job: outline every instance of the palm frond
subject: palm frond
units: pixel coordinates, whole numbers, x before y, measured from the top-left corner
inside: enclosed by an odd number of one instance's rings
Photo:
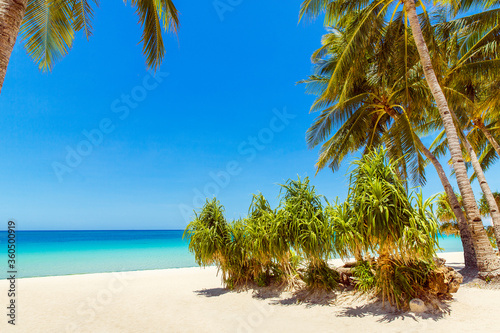
[[[93,32],[93,28],[92,21],[94,17],[94,11],[91,5],[89,0],[71,0],[72,4],[73,27],[76,32],[83,30],[88,41]],[[96,6],[100,5],[98,0],[92,0]]]
[[[21,28],[20,32],[23,38],[27,52],[42,71],[50,71],[53,67],[55,63],[67,54],[72,45],[74,37],[74,30],[72,26],[72,9],[71,2],[63,0],[29,0]]]
[[[176,33],[179,25],[178,12],[176,8],[171,0],[131,0],[132,5],[135,6],[140,22],[143,27],[142,41],[143,45],[143,51],[146,57],[146,62],[149,68],[157,69],[160,65],[164,56],[165,49],[162,34],[163,30]]]

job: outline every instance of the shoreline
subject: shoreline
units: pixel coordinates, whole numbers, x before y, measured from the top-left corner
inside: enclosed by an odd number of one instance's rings
[[[46,277],[26,278],[18,280],[17,313],[16,326],[8,325],[6,315],[0,322],[0,332],[90,332],[94,333],[177,332],[301,332],[305,331],[330,332],[341,330],[345,332],[369,331],[374,332],[426,331],[433,332],[454,331],[458,332],[469,331],[494,332],[500,324],[495,311],[500,307],[500,290],[491,290],[462,286],[449,303],[449,314],[438,315],[426,314],[419,316],[409,313],[390,313],[373,304],[365,302],[361,296],[339,301],[332,305],[319,305],[299,303],[290,291],[279,294],[261,294],[251,290],[235,292],[222,288],[220,277],[216,275],[217,269],[213,266],[208,268],[190,267],[154,270],[86,274]],[[458,252],[439,254],[452,266],[463,265],[463,253]],[[7,296],[6,290],[8,281],[2,280],[0,284],[0,303],[6,304]]]
[[[203,269],[203,267],[195,266],[189,267],[182,267],[164,268],[142,269],[135,270],[113,271],[102,272],[82,273],[55,275],[38,276],[28,277],[17,277],[18,280],[35,279],[70,276],[91,275],[102,274],[125,273],[139,272],[160,271],[174,270],[189,269]],[[344,262],[354,261],[354,258],[350,258],[349,260],[345,261],[337,258],[328,260],[328,264],[336,266],[342,266]],[[438,252],[437,255],[438,257],[447,256],[452,256],[454,257],[460,255],[463,257],[463,252]],[[463,265],[463,258],[459,264]],[[216,267],[214,266],[208,266],[204,268]],[[458,270],[462,268],[458,268],[453,267]]]

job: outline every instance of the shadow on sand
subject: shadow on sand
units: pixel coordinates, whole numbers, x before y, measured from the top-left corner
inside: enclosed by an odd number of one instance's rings
[[[296,291],[289,297],[282,299],[274,300],[269,304],[276,305],[295,305],[299,304],[304,305],[307,307],[318,306],[328,306],[335,302],[337,298],[337,292],[312,292],[307,289],[301,289]]]
[[[198,295],[200,296],[211,297],[217,297],[227,293],[231,291],[230,290],[225,288],[214,288],[210,289],[205,289],[193,291]]]
[[[449,306],[445,306],[445,308],[438,312],[417,314],[403,311],[395,311],[387,307],[383,307],[381,302],[372,302],[372,303],[356,306],[348,306],[343,308],[337,315],[339,317],[345,317],[362,318],[366,316],[379,317],[378,322],[391,322],[395,320],[412,320],[417,322],[421,320],[430,320],[437,321],[444,318],[444,317],[449,311]]]
[[[360,300],[365,303],[357,306],[351,303],[358,301],[366,295],[362,293],[353,293],[351,288],[342,291],[330,292],[312,292],[306,288],[301,288],[293,292],[288,292],[286,286],[275,286],[261,287],[254,285],[248,285],[237,290],[232,290],[224,288],[217,288],[197,290],[195,292],[198,296],[213,297],[217,297],[232,292],[245,292],[252,291],[252,297],[259,300],[268,301],[268,305],[281,305],[288,306],[299,305],[308,307],[319,306],[334,306],[337,310],[335,315],[339,317],[345,317],[362,318],[368,316],[377,317],[379,322],[391,322],[395,320],[409,320],[417,322],[424,320],[430,320],[437,321],[443,318],[451,312],[449,301],[441,302],[436,302],[436,310],[419,314],[395,310],[395,307],[385,306],[373,296],[366,296],[367,298]]]

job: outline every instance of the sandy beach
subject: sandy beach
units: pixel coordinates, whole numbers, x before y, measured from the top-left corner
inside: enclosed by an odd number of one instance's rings
[[[500,320],[497,314],[500,307],[500,290],[493,290],[463,285],[450,303],[450,313],[440,316],[426,314],[419,316],[410,313],[395,315],[382,310],[376,306],[363,304],[360,300],[334,305],[297,304],[296,299],[289,293],[260,297],[251,291],[241,292],[230,292],[222,288],[214,267],[204,269],[192,268],[79,275],[21,279],[17,281],[16,326],[8,325],[6,315],[0,323],[0,332],[48,332],[52,333],[73,332],[113,333],[118,332],[330,332],[338,331],[349,332],[498,332]],[[439,255],[447,260],[448,265],[458,268],[462,265],[462,254],[453,252]],[[1,295],[0,299],[6,312],[8,282],[4,280],[0,282]]]

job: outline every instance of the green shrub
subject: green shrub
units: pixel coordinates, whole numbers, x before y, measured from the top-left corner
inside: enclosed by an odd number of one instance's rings
[[[383,301],[389,301],[390,304],[394,305],[399,309],[403,309],[407,308],[410,300],[414,298],[425,296],[425,288],[427,284],[429,275],[431,274],[434,268],[433,262],[421,261],[404,261],[400,259],[383,258],[379,258],[376,266],[375,283],[375,290],[381,296]]]
[[[336,254],[345,259],[354,256],[360,262],[352,269],[357,281],[357,289],[365,291],[374,289],[383,301],[387,301],[401,309],[407,306],[409,300],[423,292],[429,275],[433,268],[433,258],[437,246],[438,224],[431,207],[432,199],[424,200],[421,193],[408,192],[406,184],[399,176],[396,162],[387,160],[384,149],[380,149],[364,155],[360,160],[354,162],[355,168],[351,174],[349,193],[346,202],[323,206],[323,199],[309,183],[309,179],[289,180],[281,186],[281,199],[278,209],[273,210],[262,194],[254,195],[249,210],[248,217],[228,223],[224,216],[224,208],[216,199],[208,200],[186,229],[185,236],[189,238],[189,250],[194,253],[197,263],[202,266],[215,264],[222,273],[223,281],[228,288],[235,288],[252,283],[262,286],[276,284],[294,286],[297,277],[301,278],[309,290],[331,291],[338,287],[340,277],[338,272],[328,266],[328,260]],[[363,255],[378,255],[374,262],[362,261]],[[298,271],[299,265],[305,266]]]
[[[330,221],[324,211],[322,203],[322,196],[317,194],[314,186],[309,186],[309,180],[307,177],[303,180],[288,180],[282,187],[283,195],[280,204],[280,208],[277,214],[277,219],[280,229],[284,231],[283,238],[287,239],[289,244],[294,250],[305,262],[307,266],[305,272],[301,276],[309,289],[326,289],[330,290],[334,288],[338,285],[339,277],[337,272],[330,269],[327,264],[328,259],[332,257],[334,253],[333,238],[333,231]]]
[[[353,255],[359,260],[363,254],[377,254],[378,258],[374,267],[375,273],[372,278],[365,264],[362,264],[356,269],[360,279],[359,289],[366,290],[373,286],[383,301],[387,301],[399,308],[405,307],[412,296],[420,290],[431,268],[427,263],[431,262],[437,248],[438,224],[431,207],[432,199],[424,200],[422,194],[414,192],[409,193],[405,183],[399,176],[396,162],[387,160],[384,149],[380,149],[367,154],[352,164],[356,167],[351,174],[350,188],[346,202],[331,208],[333,228],[335,232],[335,243],[337,252],[343,257]]]
[[[184,237],[188,239],[190,252],[194,253],[196,262],[201,266],[205,266],[215,264],[220,266],[226,261],[228,248],[231,240],[229,225],[224,216],[224,208],[215,198],[210,201],[208,199],[198,215],[195,211],[195,217],[192,222],[188,225],[184,233]]]
[[[365,292],[371,290],[375,287],[375,273],[374,269],[369,261],[359,261],[353,268],[353,275],[357,280],[356,285],[357,289]]]
[[[310,262],[306,268],[302,271],[300,275],[301,279],[305,282],[308,289],[311,290],[316,290],[331,291],[336,290],[339,284],[340,278],[339,272],[329,267],[328,264],[323,261],[320,261],[314,264]]]
[[[184,237],[188,239],[190,252],[194,253],[196,262],[201,266],[216,265],[222,275],[223,282],[227,287],[231,289],[249,282],[251,278],[249,274],[252,265],[252,261],[248,256],[245,246],[245,228],[243,223],[239,220],[229,225],[224,216],[224,208],[215,198],[212,200],[207,200],[199,214],[195,212],[195,218],[187,227],[184,233]]]

